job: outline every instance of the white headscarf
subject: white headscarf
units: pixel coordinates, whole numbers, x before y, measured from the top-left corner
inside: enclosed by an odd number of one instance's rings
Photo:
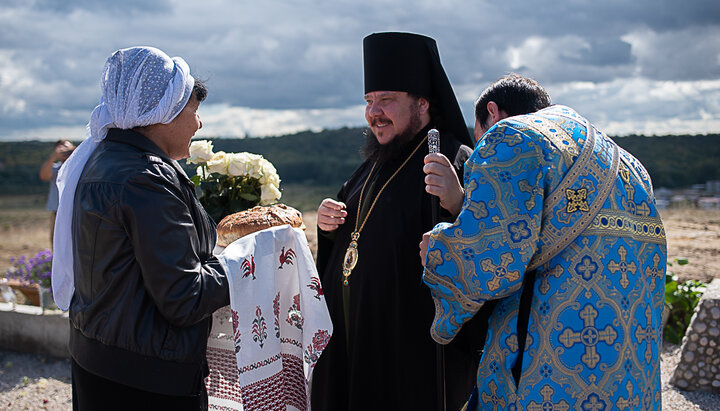
[[[58,307],[63,310],[68,310],[74,290],[72,222],[75,190],[79,179],[87,160],[107,134],[110,128],[127,129],[161,123],[168,124],[183,110],[189,99],[195,83],[186,62],[180,57],[171,58],[159,49],[148,47],[133,47],[116,51],[106,61],[101,80],[102,96],[99,104],[93,111],[86,129],[86,138],[65,162],[59,171],[57,179],[59,199],[53,243],[54,253],[52,269],[52,284],[54,299]]]

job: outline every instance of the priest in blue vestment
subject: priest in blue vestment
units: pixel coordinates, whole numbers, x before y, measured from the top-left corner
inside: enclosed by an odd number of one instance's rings
[[[467,405],[468,409],[566,410],[661,409],[660,371],[661,323],[666,263],[666,239],[662,222],[656,209],[650,177],[640,162],[569,107],[554,105],[534,113],[506,118],[496,123],[480,137],[474,151],[466,163],[463,180],[465,191],[461,212],[454,223],[439,223],[420,244],[425,267],[422,281],[431,289],[436,311],[430,334],[440,344],[449,343],[472,317],[491,303],[487,336],[477,373],[477,383]]]

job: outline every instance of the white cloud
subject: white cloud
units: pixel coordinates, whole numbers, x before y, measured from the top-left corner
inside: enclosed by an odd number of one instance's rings
[[[688,134],[703,134],[720,131],[720,80],[686,81],[659,81],[641,78],[615,80],[611,82],[593,84],[583,83],[569,83],[549,85],[547,88],[555,103],[569,105],[587,117],[597,126],[610,135],[642,134],[647,135]]]
[[[364,125],[362,110],[356,111],[362,100],[362,38],[371,32],[395,30],[424,33],[437,39],[442,59],[468,121],[472,125],[472,103],[489,82],[512,70],[533,77],[553,90],[553,97],[571,102],[616,130],[664,130],[674,127],[720,132],[716,122],[720,92],[714,82],[720,78],[720,4],[715,0],[657,4],[650,0],[593,2],[588,0],[525,0],[501,3],[452,0],[388,0],[359,3],[348,0],[266,0],[261,2],[156,0],[101,1],[9,0],[0,10],[0,140],[25,135],[48,135],[37,131],[82,128],[99,98],[99,78],[105,58],[116,49],[133,45],[152,45],[187,59],[194,74],[207,81],[210,93],[202,107],[226,107],[206,115],[204,133],[264,135],[346,125]]]
[[[661,80],[688,80],[714,78],[720,78],[720,25],[714,26],[699,26],[659,32],[648,29],[639,29],[628,33],[622,38],[632,45],[632,54],[637,58],[637,72],[644,76]]]
[[[223,104],[200,107],[199,114],[203,123],[203,128],[197,132],[197,137],[243,137],[247,136],[258,137],[275,136],[294,133],[307,130],[317,131],[345,127],[355,127],[365,125],[364,114],[364,105],[338,109],[271,110],[265,110],[242,107],[233,107]]]

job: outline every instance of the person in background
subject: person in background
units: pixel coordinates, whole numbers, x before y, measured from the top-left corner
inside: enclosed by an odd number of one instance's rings
[[[433,317],[433,302],[420,280],[421,265],[416,256],[416,246],[423,233],[435,225],[432,196],[424,190],[423,159],[428,152],[427,133],[432,128],[439,130],[441,151],[459,173],[469,153],[472,141],[449,81],[441,64],[436,42],[428,37],[411,33],[376,33],[366,37],[363,42],[364,56],[365,115],[368,126],[363,154],[364,161],[343,186],[336,199],[324,199],[318,210],[318,268],[335,331],[314,372],[312,386],[312,410],[365,410],[376,409],[437,410],[443,395],[436,378],[444,372],[448,409],[458,409],[473,389],[476,351],[461,349],[453,344],[445,350],[445,366],[436,361],[437,347],[427,332]],[[449,213],[436,207],[438,218],[452,219]]]
[[[62,164],[72,153],[75,148],[74,144],[68,140],[62,139],[55,142],[53,151],[41,166],[39,173],[39,178],[43,181],[49,183],[48,198],[47,197],[46,209],[51,212],[50,221],[50,243],[52,246],[55,222],[58,203],[58,192],[56,182],[58,171]]]
[[[436,315],[430,330],[433,339],[442,344],[452,341],[469,319],[477,317],[488,304],[495,304],[489,315],[487,337],[478,369],[476,385],[466,409],[630,409],[661,410],[660,372],[661,316],[663,308],[666,255],[665,231],[655,205],[650,176],[640,163],[570,107],[554,105],[529,114],[510,117],[483,96],[476,102],[476,148],[466,165],[463,203],[455,223],[442,223],[424,235],[419,249],[424,268],[423,281],[430,289],[435,300]],[[522,99],[511,86],[510,100]]]
[[[132,47],[116,51],[107,59],[101,81],[102,99],[90,116],[87,138],[61,167],[58,178],[59,204],[54,240],[55,252],[52,271],[54,298],[59,308],[69,311],[73,406],[74,410],[141,409],[193,410],[207,409],[207,393],[203,380],[208,374],[206,352],[213,312],[229,303],[227,262],[212,254],[216,241],[215,225],[197,200],[193,184],[176,161],[189,157],[190,140],[202,124],[196,110],[207,94],[205,86],[191,76],[187,63],[180,57],[171,58],[160,50],[150,47]]]

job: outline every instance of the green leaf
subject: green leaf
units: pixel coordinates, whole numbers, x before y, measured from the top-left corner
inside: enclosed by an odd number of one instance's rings
[[[259,196],[254,194],[244,192],[240,194],[240,197],[246,200],[251,201],[255,201],[259,200]]]
[[[700,281],[694,280],[688,280],[681,284],[677,283],[677,277],[673,275],[671,276],[666,275],[665,298],[665,302],[669,307],[670,312],[668,318],[664,331],[664,339],[676,344],[679,344],[685,334],[691,320],[694,310],[706,288],[706,284]]]

